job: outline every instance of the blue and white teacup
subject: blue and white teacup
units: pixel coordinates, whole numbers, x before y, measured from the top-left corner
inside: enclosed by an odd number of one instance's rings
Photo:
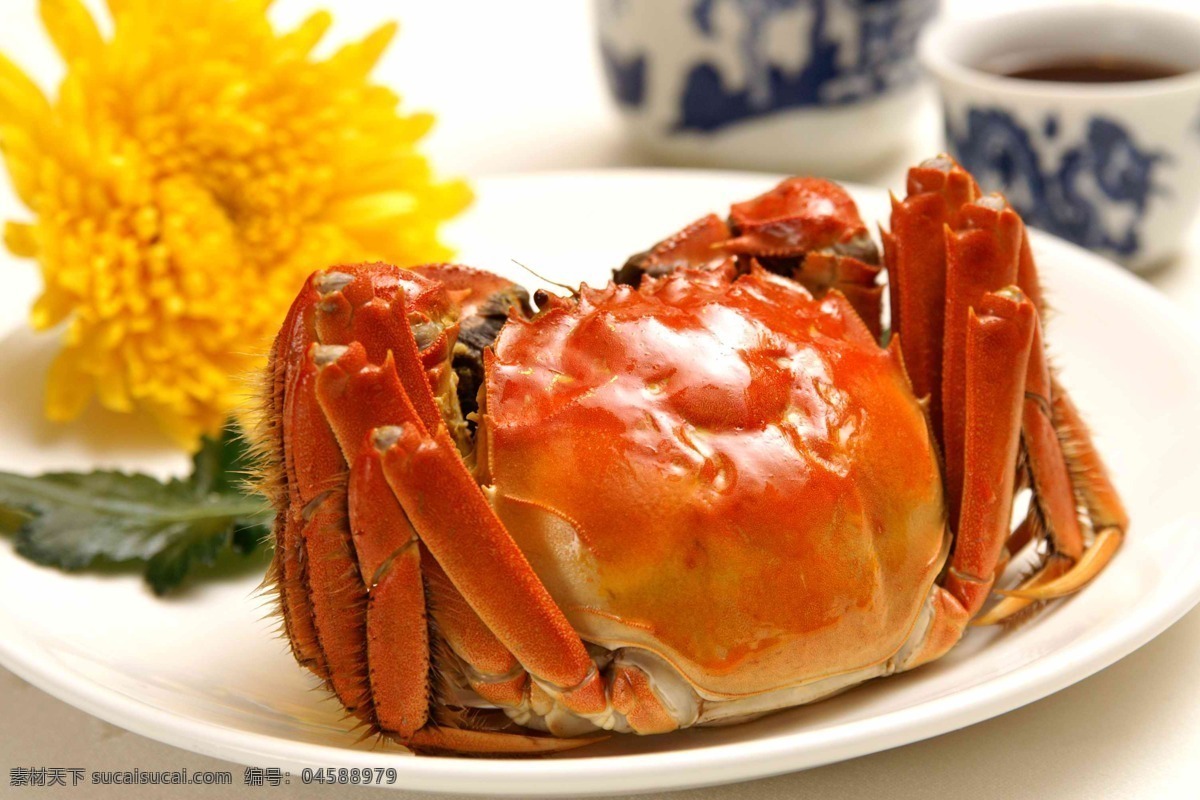
[[[984,189],[1002,191],[1028,223],[1110,257],[1137,271],[1151,268],[1178,252],[1200,205],[1200,18],[1158,9],[1129,6],[1049,6],[988,17],[941,21],[932,27],[920,45],[921,60],[938,81],[943,103],[948,151],[975,175]],[[1174,67],[1182,74],[1158,79],[1117,83],[1077,83],[1033,81],[1003,76],[1008,72],[1048,62],[1099,58],[1128,60]]]
[[[887,159],[909,140],[919,73],[915,52],[919,31],[937,10],[937,0],[595,0],[601,55],[609,85],[635,139],[654,156],[667,162],[830,175],[852,174]]]

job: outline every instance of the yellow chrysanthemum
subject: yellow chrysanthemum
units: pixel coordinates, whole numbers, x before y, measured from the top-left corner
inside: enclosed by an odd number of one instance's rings
[[[12,253],[38,259],[46,285],[32,312],[32,325],[41,330],[66,322],[64,345],[50,372],[46,408],[52,420],[73,419],[95,395],[109,410],[149,412],[179,441],[192,445],[200,434],[217,429],[238,398],[240,375],[255,365],[305,275],[337,262],[378,259],[405,265],[448,256],[436,236],[437,226],[469,203],[469,190],[460,182],[437,183],[415,145],[434,121],[429,114],[398,114],[398,96],[367,78],[396,29],[390,24],[320,62],[310,52],[332,22],[328,13],[316,13],[293,32],[277,36],[264,16],[269,0],[107,0],[115,25],[107,41],[78,0],[41,0],[41,16],[68,69],[53,105],[21,71],[0,55],[0,142],[16,192],[37,218],[31,223],[8,222],[4,239]]]

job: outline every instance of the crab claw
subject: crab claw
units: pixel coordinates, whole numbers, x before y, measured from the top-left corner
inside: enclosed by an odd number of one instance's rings
[[[614,283],[640,286],[644,277],[661,278],[681,268],[707,274],[728,270],[741,274],[751,272],[755,264],[799,282],[818,300],[831,288],[844,295],[876,338],[881,334],[882,288],[877,281],[881,271],[877,250],[851,196],[838,184],[819,178],[791,178],[752,200],[732,205],[728,223],[711,213],[645,251],[632,257],[614,273]]]
[[[763,258],[797,258],[812,252],[827,252],[854,257],[869,263],[878,261],[878,254],[853,200],[843,187],[825,179],[804,177],[786,180],[770,191],[751,200],[733,205],[730,212],[730,225],[735,237],[724,244],[727,252]]]
[[[678,269],[691,268],[719,268],[722,264],[731,260],[731,256],[724,252],[723,245],[729,240],[731,233],[727,224],[714,214],[709,214],[653,246],[648,250],[630,257],[622,267],[614,272],[614,283],[638,286],[645,275],[654,278],[663,277]]]
[[[874,336],[880,335],[882,286],[878,285],[879,255],[853,200],[844,188],[828,180],[805,177],[786,180],[770,191],[748,201],[731,206],[729,224],[734,238],[724,243],[723,249],[743,259],[752,259],[770,271],[795,279],[819,299],[831,288],[845,295]]]

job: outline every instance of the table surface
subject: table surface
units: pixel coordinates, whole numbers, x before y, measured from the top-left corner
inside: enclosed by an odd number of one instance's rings
[[[852,761],[772,779],[673,794],[674,798],[866,797],[884,791],[891,800],[970,793],[975,800],[1032,796],[1064,798],[1200,797],[1200,696],[1191,680],[1200,672],[1200,611],[1193,611],[1160,637],[1108,669],[1044,700],[967,729]],[[587,2],[461,0],[455,4],[392,0],[387,13],[402,22],[401,35],[379,67],[377,79],[399,88],[409,109],[436,109],[440,119],[426,147],[443,173],[473,176],[522,171],[648,164],[627,141],[602,87]],[[137,736],[82,713],[0,668],[0,767],[81,766],[90,769],[232,770],[239,784],[243,768]],[[46,87],[54,85],[62,71],[36,19],[36,0],[4,0],[0,9],[0,50],[33,72]],[[1178,259],[1146,278],[1200,320],[1200,224]],[[862,182],[899,187],[906,164],[939,150],[940,128],[933,102],[921,109],[921,136],[902,159],[857,179]],[[382,17],[377,2],[340,2],[331,39],[343,40],[371,29]],[[40,797],[56,793],[99,798],[160,797],[156,788],[90,787],[73,790],[29,789]],[[177,794],[209,798],[256,796],[278,790],[184,786]],[[278,0],[271,14],[280,25],[289,25],[320,4],[305,0]],[[339,798],[402,797],[406,794],[339,786]],[[329,797],[326,788],[290,786],[288,797]],[[8,218],[17,206],[0,180],[0,217]],[[975,13],[983,5],[961,2],[946,2],[946,13]],[[1192,0],[1161,4],[1189,8]],[[3,792],[16,794],[2,775]]]

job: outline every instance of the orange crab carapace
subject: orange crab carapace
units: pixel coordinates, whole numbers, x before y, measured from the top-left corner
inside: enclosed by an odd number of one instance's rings
[[[1078,589],[1105,566],[1123,539],[1127,517],[1075,408],[1047,366],[1041,337],[1041,291],[1022,222],[999,196],[984,195],[959,166],[943,156],[913,169],[883,238],[892,328],[883,347],[879,256],[850,196],[833,182],[799,177],[733,209],[726,220],[711,214],[627,262],[608,285],[559,296],[538,292],[536,313],[524,291],[502,278],[462,266],[436,265],[407,270],[376,264],[318,271],[303,287],[277,339],[270,364],[263,444],[269,465],[266,481],[277,511],[274,573],[292,651],[367,725],[420,751],[534,754],[578,747],[603,731],[651,733],[741,720],[812,700],[940,657],[960,639],[968,623],[987,624]],[[1035,572],[989,605],[1009,558],[1028,546],[1039,554]],[[1029,511],[1013,530],[1014,497],[1031,488]]]

